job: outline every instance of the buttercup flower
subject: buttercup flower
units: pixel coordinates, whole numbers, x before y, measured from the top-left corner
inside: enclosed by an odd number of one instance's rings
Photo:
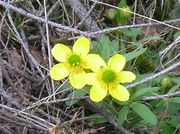
[[[69,78],[70,82],[73,87],[79,89],[86,85],[85,84],[83,79],[82,77],[85,73],[86,72],[82,69],[85,68],[86,68],[87,63],[86,62],[86,55],[87,57],[90,50],[90,40],[85,37],[81,37],[77,39],[74,44],[72,50],[68,47],[66,45],[62,44],[59,43],[54,46],[51,51],[53,56],[56,60],[60,62],[52,67],[50,70],[50,77],[55,80],[61,80],[69,76]]]
[[[89,58],[89,63],[88,65],[94,73],[87,73],[85,76],[86,82],[88,85],[92,85],[91,89],[90,90],[90,97],[92,101],[98,102],[102,100],[109,94],[114,98],[120,101],[126,101],[128,100],[130,95],[127,89],[122,85],[119,83],[132,82],[136,77],[134,73],[127,71],[122,71],[122,70],[125,65],[125,59],[122,55],[118,54],[115,55],[111,57],[106,65],[103,59],[99,56],[99,58],[98,59],[96,54],[92,54],[88,56]],[[96,57],[96,60],[94,60],[94,57]]]

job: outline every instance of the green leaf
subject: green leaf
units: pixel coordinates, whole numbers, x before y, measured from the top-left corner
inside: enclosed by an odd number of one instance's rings
[[[124,106],[120,111],[118,115],[118,119],[117,120],[119,124],[123,125],[123,124],[125,120],[129,110],[129,106]]]
[[[148,48],[140,48],[140,49],[126,54],[124,55],[126,59],[126,61],[129,61],[143,54],[147,49]]]
[[[66,106],[70,106],[78,102],[80,100],[76,99],[73,98],[80,98],[85,96],[88,92],[87,91],[89,88],[89,86],[85,86],[84,88],[80,89],[74,89],[74,91],[70,93],[67,97],[67,98],[71,98],[72,99],[65,102]]]
[[[174,40],[178,38],[180,35],[180,31],[179,31],[175,33],[174,36]]]
[[[117,49],[115,45],[116,45],[118,44],[113,44],[115,41],[112,42],[110,41],[108,36],[104,36],[100,41],[101,42],[94,42],[93,50],[95,53],[99,53],[102,58],[106,61],[114,54],[114,50],[115,50]]]
[[[160,134],[174,134],[175,128],[168,123],[169,122],[163,121],[162,122],[160,125],[160,131],[159,129]]]
[[[168,93],[174,93],[178,88],[179,90],[180,84],[179,82],[178,84],[173,87],[170,89],[169,89]]]
[[[103,36],[105,37],[99,42],[101,42],[100,45],[101,50],[100,48],[100,54],[103,58],[106,62],[107,61],[113,53],[113,49],[110,41],[108,37],[107,36]]]
[[[126,0],[121,0],[119,4],[118,5],[119,7],[123,7],[127,6]]]
[[[126,29],[122,30],[123,34],[127,36],[132,38],[133,39],[131,40],[135,42],[137,38],[137,36],[141,34],[141,28],[132,28],[130,29]]]
[[[176,103],[180,104],[180,97],[172,97],[174,98],[170,98],[169,101],[169,102]]]
[[[157,118],[154,114],[150,109],[148,109],[150,108],[145,105],[141,103],[135,102],[137,103],[134,103],[131,107],[139,116],[147,122],[151,124],[152,125],[156,125],[157,121]]]
[[[119,25],[117,26],[120,26],[124,24],[125,24],[125,23],[127,19],[120,16],[120,13],[117,14],[115,19],[117,24]]]
[[[92,47],[91,53],[99,54],[100,49],[99,42],[95,41],[93,41],[92,43],[93,45],[93,49]]]
[[[157,91],[161,88],[158,87],[150,87],[146,88],[142,88],[136,91],[133,96],[133,99],[136,99],[148,93],[153,93],[151,92]]]
[[[102,116],[98,114],[93,114],[87,117],[91,119],[90,120],[94,123],[92,124],[103,124],[107,122],[108,122],[108,120]]]

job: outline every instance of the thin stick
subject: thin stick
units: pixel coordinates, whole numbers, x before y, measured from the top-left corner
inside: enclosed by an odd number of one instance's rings
[[[147,77],[144,79],[140,81],[127,85],[126,88],[132,88],[142,84],[151,80],[158,77],[163,75],[171,71],[177,67],[180,66],[180,61],[178,62],[163,70],[162,71],[155,74],[151,76]]]
[[[46,35],[47,45],[48,52],[48,56],[49,68],[53,67],[52,66],[52,62],[51,61],[52,59],[51,54],[51,50],[49,38],[49,33],[48,22],[47,24],[48,18],[46,8],[46,0],[43,0],[44,6],[45,20]],[[54,82],[52,78],[51,80],[52,92],[54,93],[55,91]],[[54,101],[56,99],[54,94],[53,98]]]
[[[164,95],[148,96],[143,97],[143,99],[144,101],[155,100],[169,98],[175,96],[180,95],[180,90],[177,91],[173,93],[168,93]]]
[[[89,34],[90,36],[98,34],[106,33],[118,30],[122,29],[133,28],[144,27],[158,25],[162,25],[162,24],[155,22],[151,23],[145,23],[139,24],[129,25],[121,26],[110,28],[105,29],[98,31],[94,32],[90,32]],[[180,20],[180,19],[176,19],[174,20],[162,21],[165,23],[170,23],[179,22]]]
[[[89,1],[97,2],[99,4],[105,5],[110,7],[124,11],[130,13],[134,14],[138,16],[149,20],[163,25],[173,28],[177,30],[180,30],[180,28],[174,26],[160,21],[150,18],[140,14],[132,12],[133,11],[129,11],[125,9],[115,6],[111,5],[110,4],[95,0],[91,0]]]
[[[33,19],[37,21],[45,23],[46,22],[44,18],[40,17],[37,16],[22,9],[14,6],[6,2],[0,0],[0,5],[6,8],[16,12],[20,14]],[[65,26],[55,22],[47,20],[47,23],[53,27],[59,28],[63,30],[63,31],[67,33],[67,32],[71,32],[79,34],[86,36],[90,37],[88,36],[90,35],[86,32],[81,31],[67,26]]]

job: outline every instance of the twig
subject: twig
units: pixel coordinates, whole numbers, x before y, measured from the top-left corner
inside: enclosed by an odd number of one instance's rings
[[[66,0],[66,2],[74,11],[78,17],[82,20],[84,20],[85,25],[89,28],[87,29],[90,29],[90,31],[95,31],[100,30],[100,29],[97,24],[93,21],[93,20],[89,15],[86,19],[86,17],[88,13],[87,11],[79,0]],[[98,37],[99,39],[103,36],[99,34]]]
[[[2,104],[0,104],[0,107],[4,108],[12,112],[13,112],[14,115],[19,116],[35,123],[42,127],[44,127],[45,131],[46,130],[49,128],[53,127],[55,125],[51,123],[50,123],[43,119],[34,115],[33,115],[30,113],[23,112],[13,108],[7,106]]]
[[[85,17],[73,28],[78,29],[84,22],[89,16],[95,7],[97,3],[96,2],[94,3],[93,4],[90,9],[87,13]]]
[[[49,33],[48,22],[47,24],[48,18],[46,8],[46,0],[43,0],[44,6],[45,21],[46,36],[46,41],[47,41],[46,45],[47,43],[48,54],[49,68],[53,67],[52,66],[52,63],[51,50],[49,38]],[[55,91],[54,83],[53,79],[51,79],[51,83],[52,91],[50,91],[54,93]],[[55,94],[53,97],[54,101],[55,99]]]
[[[179,38],[176,38],[174,42],[173,42],[169,45],[167,46],[169,47],[167,47],[163,50],[160,52],[159,53],[159,54],[161,58],[161,60],[162,60],[164,56],[168,53],[169,50],[173,48],[176,44],[180,43],[180,36],[177,37]]]
[[[155,74],[151,76],[147,77],[144,79],[140,81],[127,85],[126,88],[132,88],[142,84],[151,80],[165,74],[171,71],[177,67],[180,66],[180,61],[178,62],[163,70],[162,71]]]
[[[153,100],[163,99],[168,98],[175,96],[180,95],[180,90],[179,90],[173,93],[168,93],[164,95],[148,96],[144,97],[143,98],[144,101]]]
[[[11,10],[16,12],[22,15],[33,19],[39,22],[43,22],[44,23],[46,22],[44,18],[40,17],[37,16],[22,9],[14,6],[8,3],[1,0],[0,1],[0,5]],[[63,30],[65,32],[71,32],[79,34],[90,37],[88,33],[86,32],[81,31],[67,26],[65,26],[55,22],[47,20],[47,23],[53,27],[59,28]]]
[[[144,27],[158,25],[163,25],[160,23],[154,22],[152,23],[147,23],[137,24],[129,25],[121,26],[110,28],[109,28],[102,30],[94,32],[90,32],[89,34],[90,36],[98,34],[106,33],[118,30],[123,29],[132,28],[136,28],[141,27],[139,28]],[[172,23],[180,21],[180,19],[174,19],[176,20],[172,20],[162,21],[165,23]]]
[[[163,25],[173,28],[177,30],[180,30],[180,28],[174,26],[160,21],[150,18],[140,14],[132,12],[133,11],[129,11],[125,9],[115,6],[111,5],[110,4],[95,0],[91,0],[89,1],[98,2],[96,3],[100,4],[111,7],[117,9],[130,13],[135,14],[135,15],[149,20]]]

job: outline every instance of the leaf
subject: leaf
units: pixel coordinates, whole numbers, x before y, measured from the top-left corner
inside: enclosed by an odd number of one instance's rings
[[[160,125],[160,131],[159,129],[160,134],[174,134],[175,130],[175,128],[167,122],[166,121],[162,121]]]
[[[126,0],[121,0],[119,4],[117,5],[120,7],[121,7],[127,6]]]
[[[123,124],[125,120],[129,110],[129,106],[124,106],[120,111],[118,115],[118,119],[117,120],[119,124],[123,125]]]
[[[176,103],[180,104],[180,97],[172,97],[174,98],[170,98],[169,101],[169,102]]]
[[[179,82],[178,84],[173,87],[170,89],[169,89],[168,93],[174,93],[178,88],[179,90],[180,84]]]
[[[136,91],[133,96],[133,99],[137,99],[138,97],[142,97],[141,96],[146,94],[149,93],[156,91],[157,91],[161,88],[157,87],[149,87],[147,88],[142,88]]]
[[[91,53],[99,54],[100,49],[99,42],[95,41],[93,41],[92,43],[93,45],[93,49],[92,47]]]
[[[139,50],[128,53],[124,55],[126,59],[126,61],[129,61],[143,54],[147,49],[148,48],[140,48]]]
[[[123,34],[127,36],[132,38],[132,42],[133,40],[135,43],[137,36],[141,34],[141,28],[132,28],[130,29],[126,29],[122,30]]]
[[[151,124],[152,125],[156,125],[157,121],[157,118],[151,110],[145,105],[141,103],[135,102],[137,103],[134,103],[131,107],[139,116],[147,122]]]
[[[103,36],[103,37],[99,42],[95,41],[93,43],[93,47],[91,52],[94,53],[99,54],[105,61],[109,60],[109,59],[115,52],[119,50],[119,44],[117,40],[118,39],[115,39],[111,41],[108,36]]]
[[[180,31],[179,31],[175,33],[174,36],[174,40],[176,40],[180,35]]]
[[[87,91],[89,88],[89,86],[85,86],[84,88],[80,89],[74,89],[74,91],[70,93],[67,97],[68,98],[72,98],[72,99],[68,101],[67,100],[65,104],[67,105],[65,106],[69,106],[73,105],[79,101],[78,99],[73,99],[76,98],[80,98],[85,96],[88,92]]]
[[[169,119],[168,123],[177,128],[180,127],[180,117],[178,115],[176,116],[170,120]]]
[[[110,56],[114,54],[114,50],[113,43],[110,41],[108,36],[104,36],[100,41],[99,43],[100,44],[96,44],[96,48],[97,46],[98,45],[99,46],[98,50],[99,50],[100,55],[106,62],[110,57]],[[96,49],[97,51],[97,47]]]
[[[107,122],[108,122],[108,120],[102,116],[98,114],[93,114],[87,117],[94,123],[92,124],[103,124]]]

